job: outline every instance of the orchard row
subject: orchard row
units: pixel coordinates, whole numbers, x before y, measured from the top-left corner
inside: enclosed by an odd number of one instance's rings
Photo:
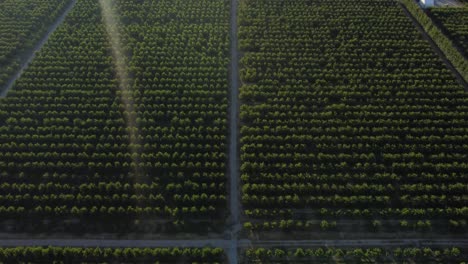
[[[3,263],[222,263],[225,258],[225,254],[222,248],[121,248],[88,248],[66,247],[14,247],[12,248],[0,248],[0,262]]]
[[[467,252],[463,249],[457,248],[438,248],[422,247],[424,248],[408,247],[389,248],[373,247],[341,248],[328,247],[330,248],[252,248],[245,251],[244,256],[244,263],[339,263],[458,263],[463,262],[466,257]]]

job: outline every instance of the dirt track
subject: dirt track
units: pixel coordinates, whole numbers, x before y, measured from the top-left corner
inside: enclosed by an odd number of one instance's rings
[[[21,246],[53,246],[76,247],[135,247],[139,248],[148,247],[218,247],[230,250],[239,248],[260,247],[368,247],[372,246],[383,247],[412,246],[420,247],[425,246],[468,247],[468,239],[439,239],[435,240],[425,239],[391,239],[387,240],[383,239],[349,240],[251,240],[243,239],[237,240],[236,247],[233,248],[233,241],[236,242],[235,240],[225,239],[177,240],[113,240],[105,239],[101,240],[97,239],[5,239],[0,241],[0,246],[6,247]]]
[[[229,170],[228,174],[230,179],[229,182],[229,196],[230,218],[228,230],[225,231],[230,234],[231,243],[230,244],[227,252],[229,263],[238,263],[238,255],[237,251],[238,245],[238,233],[241,227],[240,216],[239,179],[240,181],[239,168],[238,142],[239,126],[238,117],[239,111],[238,99],[239,89],[238,46],[237,25],[237,16],[238,0],[231,0],[230,25],[230,52],[231,56],[230,73],[230,96],[229,119]]]

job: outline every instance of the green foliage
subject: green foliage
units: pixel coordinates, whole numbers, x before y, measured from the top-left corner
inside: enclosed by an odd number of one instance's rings
[[[452,41],[436,26],[430,18],[418,5],[414,0],[400,0],[408,10],[418,21],[442,51],[447,58],[462,76],[467,83],[468,81],[468,61],[466,57],[458,51],[456,47]],[[458,22],[463,24],[462,20]]]
[[[326,248],[250,248],[245,251],[245,263],[294,263],[298,262],[317,263],[392,263],[459,263],[465,259],[467,251],[459,248],[417,248],[413,247],[403,248],[337,248],[329,247]]]
[[[33,48],[36,43],[43,37],[49,27],[62,12],[71,0],[32,0],[28,1],[14,0],[6,0],[0,2],[0,88],[3,88],[6,82],[20,67],[20,62],[25,52]]]
[[[225,259],[224,252],[221,248],[86,248],[64,247],[17,247],[15,248],[0,248],[0,262],[3,263],[156,263],[178,263],[182,262],[187,263],[194,263],[198,262],[209,263],[220,263]]]
[[[465,5],[463,8],[433,8],[429,10],[429,14],[433,21],[441,28],[442,32],[446,34],[459,49],[466,58],[468,58],[468,6]]]
[[[115,222],[138,218],[156,218],[173,222],[176,230],[188,222],[202,220],[209,222],[222,219],[226,201],[226,155],[229,35],[229,3],[223,0],[174,1],[170,0],[150,1],[112,0],[112,11],[120,21],[113,21],[118,24],[123,59],[116,60],[98,0],[80,0],[21,77],[5,99],[0,100],[0,165],[2,192],[11,196],[0,196],[4,210],[0,209],[0,217],[19,217],[36,220],[48,218],[63,219],[100,219],[93,222]],[[118,71],[115,64],[122,61],[128,65]],[[119,79],[120,72],[127,72],[128,80]],[[6,213],[11,207],[15,214]]]
[[[245,214],[255,230],[290,230],[315,232],[330,229],[330,223],[338,220],[337,230],[343,227],[340,222],[352,221],[370,223],[375,220],[373,227],[380,230],[448,231],[448,219],[456,221],[466,218],[468,197],[465,183],[468,170],[468,124],[466,120],[468,95],[405,14],[402,6],[392,0],[366,1],[325,0],[321,1],[297,0],[275,1],[269,0],[245,1],[240,2],[239,19],[239,39],[244,56],[241,60],[243,84],[240,89],[241,109],[241,149],[242,198]],[[399,227],[399,220],[408,223]],[[322,224],[316,219],[325,219]]]

